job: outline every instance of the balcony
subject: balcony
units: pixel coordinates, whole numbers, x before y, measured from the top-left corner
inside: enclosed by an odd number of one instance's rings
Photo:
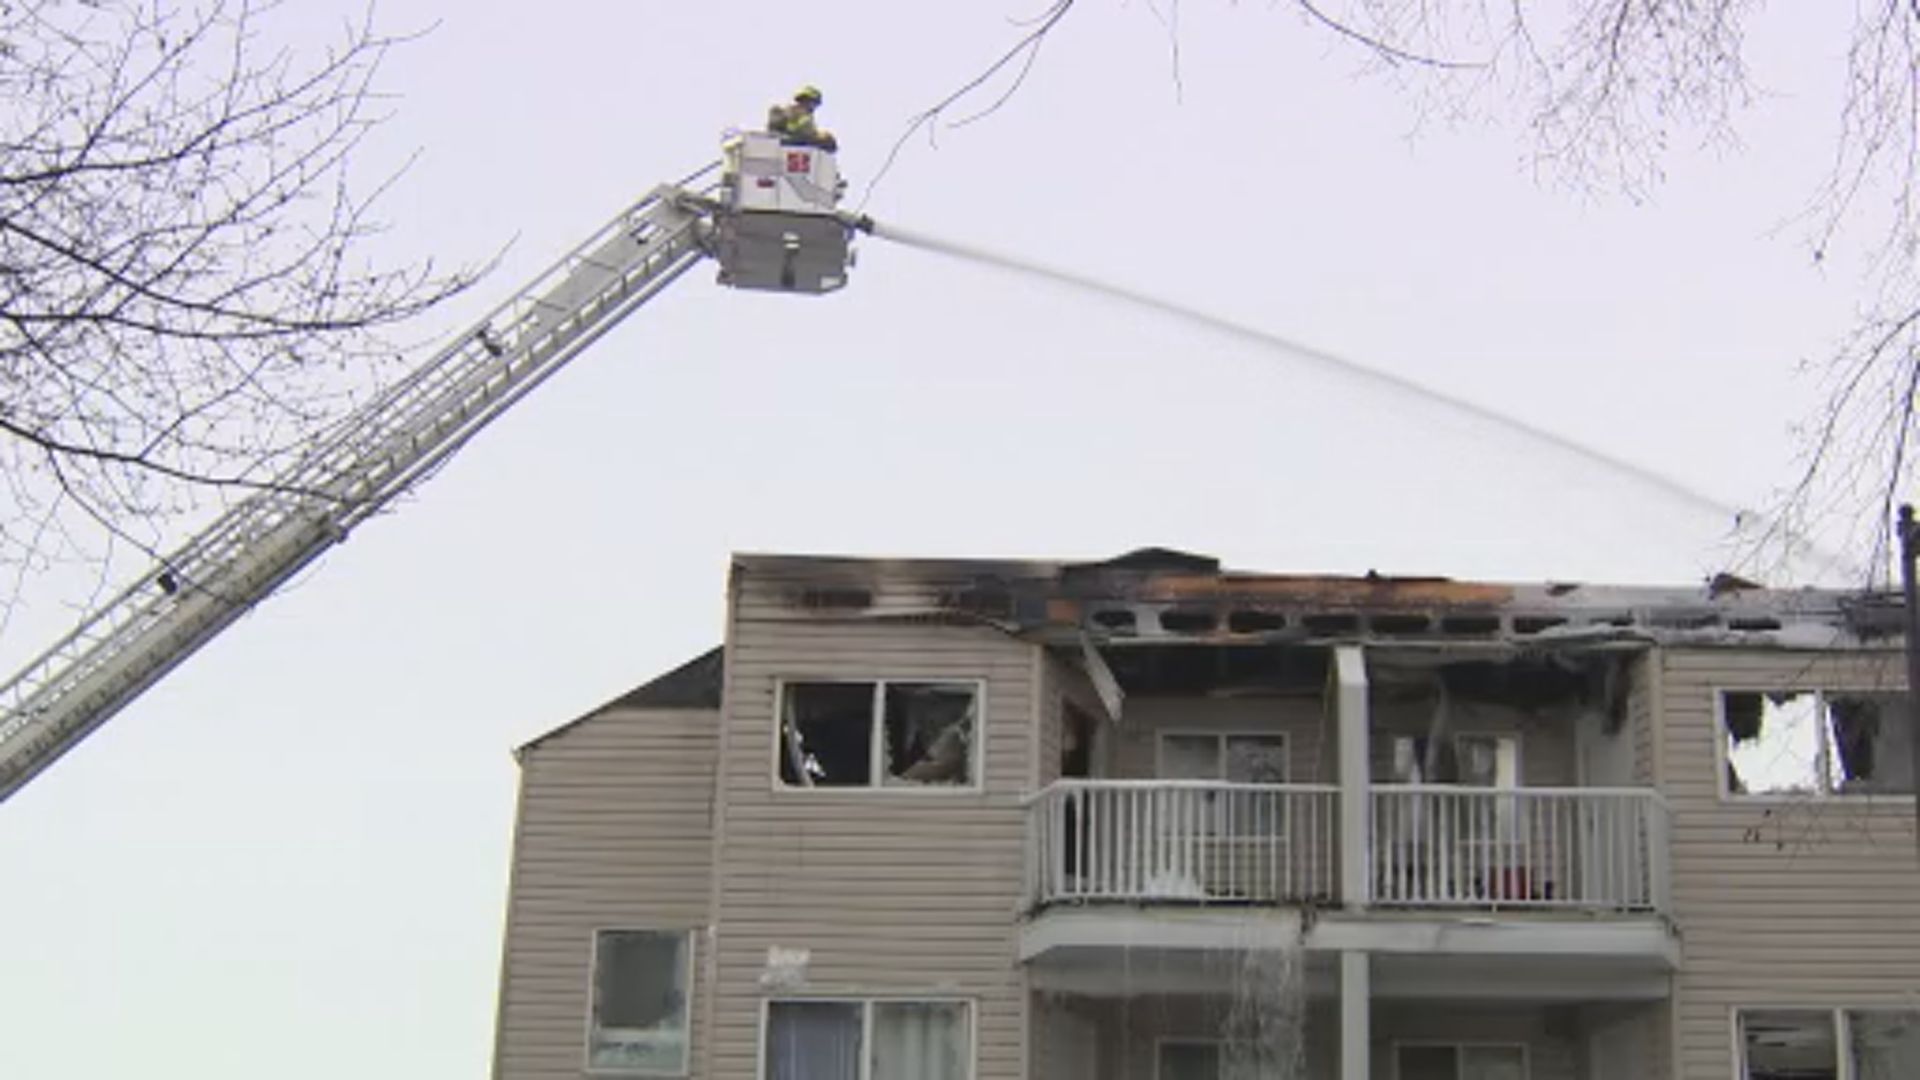
[[[1264,785],[1162,780],[1062,781],[1052,784],[1028,804],[1028,900],[1031,907],[1080,902],[1167,903],[1323,904],[1332,903],[1337,886],[1337,788],[1330,785]]]
[[[1100,781],[1057,781],[1034,797],[1028,807],[1027,903],[1032,911],[1057,905],[1106,903],[1184,905],[1340,906],[1339,789],[1330,785],[1263,785],[1164,780]],[[1368,834],[1356,849],[1368,862],[1364,903],[1378,908],[1657,913],[1665,910],[1667,824],[1665,803],[1656,792],[1638,789],[1560,788],[1489,789],[1442,786],[1377,785],[1371,788]]]
[[[1369,836],[1371,899],[1377,907],[1569,910],[1603,913],[1660,911],[1665,907],[1667,817],[1664,801],[1656,792],[1637,789],[1546,788],[1499,790],[1437,786],[1381,785],[1373,787]]]

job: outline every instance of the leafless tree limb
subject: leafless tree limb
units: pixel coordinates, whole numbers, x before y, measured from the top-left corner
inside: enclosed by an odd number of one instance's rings
[[[1077,0],[1053,0],[1049,7],[1027,24],[1021,37],[993,63],[933,105],[915,114],[893,144],[863,194],[861,204],[863,208],[879,184],[891,170],[903,148],[920,130],[930,130],[950,110],[979,91],[1004,71],[1014,67],[1015,76],[1009,85],[984,109],[967,117],[963,122],[970,123],[990,115],[1004,105],[1025,81],[1046,38],[1073,8]]]
[[[440,272],[431,265],[377,267],[364,252],[381,230],[372,208],[391,180],[363,185],[352,168],[366,138],[384,118],[374,78],[399,38],[376,32],[369,18],[341,25],[332,42],[300,52],[276,43],[281,0],[209,0],[190,7],[164,0],[13,0],[0,5],[0,115],[0,462],[13,504],[0,510],[0,564],[21,573],[62,561],[100,559],[118,545],[153,553],[168,525],[221,489],[284,490],[271,479],[380,379],[395,355],[382,333],[466,287],[472,275]]]
[[[1578,188],[1642,198],[1662,182],[1665,156],[1679,141],[1736,146],[1739,115],[1755,98],[1747,61],[1749,24],[1765,7],[1759,0],[1567,0],[1555,5],[1495,0],[1268,0],[1271,9],[1291,5],[1309,22],[1401,74],[1426,107],[1449,115],[1514,112],[1527,131],[1541,175]],[[1861,554],[1855,571],[1870,585],[1881,584],[1890,569],[1890,511],[1920,480],[1914,400],[1920,374],[1920,0],[1865,0],[1833,17],[1847,66],[1839,136],[1827,175],[1796,219],[1807,226],[1816,263],[1844,238],[1870,265],[1866,285],[1878,299],[1864,307],[1852,334],[1816,368],[1823,384],[1801,433],[1803,448],[1795,479],[1741,537],[1740,567],[1788,577],[1805,570],[1808,551],[1840,548]],[[988,105],[962,123],[996,112],[1024,82],[1044,42],[1073,7],[1073,0],[1055,0],[994,63],[912,119],[866,192],[869,197],[913,134],[938,127],[948,112],[1013,72]],[[1177,38],[1173,11],[1150,3],[1152,14]]]
[[[1443,70],[1472,70],[1485,68],[1488,62],[1481,60],[1467,61],[1446,59],[1439,56],[1414,51],[1388,41],[1385,35],[1364,30],[1354,21],[1334,17],[1310,0],[1291,0],[1313,22],[1390,63],[1407,64]],[[1394,22],[1398,19],[1387,19],[1382,22]],[[1388,9],[1381,7],[1376,13]]]

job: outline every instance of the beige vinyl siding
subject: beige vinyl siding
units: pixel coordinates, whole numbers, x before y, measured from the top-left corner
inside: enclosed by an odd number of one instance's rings
[[[729,629],[722,796],[725,800],[717,879],[717,970],[711,1078],[753,1080],[759,1064],[762,1003],[771,993],[760,982],[769,947],[809,950],[810,960],[799,995],[955,996],[973,999],[978,1078],[1004,1080],[1025,1075],[1024,982],[1015,959],[1015,910],[1021,894],[1024,840],[1023,798],[1030,784],[1039,671],[1034,647],[979,626],[837,620],[793,608],[780,581],[755,582],[740,574]],[[985,688],[980,790],[776,790],[776,686],[781,679],[981,679]]]
[[[556,1080],[584,1075],[592,935],[598,927],[694,930],[695,981],[690,1009],[693,1074],[700,1074],[702,974],[709,894],[712,827],[710,812],[719,720],[714,711],[612,708],[536,744],[522,756],[519,812],[513,850],[496,1053],[496,1080]]]
[[[1677,978],[1678,1074],[1683,1080],[1725,1080],[1733,1075],[1732,1009],[1756,1005],[1913,1006],[1920,981],[1920,875],[1915,866],[1911,799],[1762,800],[1721,798],[1715,692],[1720,689],[1882,689],[1902,685],[1898,653],[1846,656],[1804,652],[1686,649],[1665,651],[1659,677],[1664,785],[1672,808],[1674,909],[1684,940],[1684,964]]]

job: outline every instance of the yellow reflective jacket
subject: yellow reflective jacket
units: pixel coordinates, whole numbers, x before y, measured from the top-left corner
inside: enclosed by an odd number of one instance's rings
[[[768,127],[769,132],[782,137],[783,141],[794,144],[817,146],[830,151],[836,149],[836,141],[832,135],[817,127],[810,112],[777,105],[769,110]]]

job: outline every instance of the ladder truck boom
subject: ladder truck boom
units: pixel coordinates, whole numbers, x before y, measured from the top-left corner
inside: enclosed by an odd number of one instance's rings
[[[791,147],[758,132],[729,138],[723,159],[677,184],[662,186],[615,217],[499,307],[334,428],[278,477],[238,503],[0,685],[0,801],[4,801],[150,686],[365,520],[427,477],[471,438],[571,359],[709,255],[717,260],[722,285],[809,294],[833,291],[845,283],[852,232],[868,225],[836,209],[843,186],[831,153],[816,147]]]

